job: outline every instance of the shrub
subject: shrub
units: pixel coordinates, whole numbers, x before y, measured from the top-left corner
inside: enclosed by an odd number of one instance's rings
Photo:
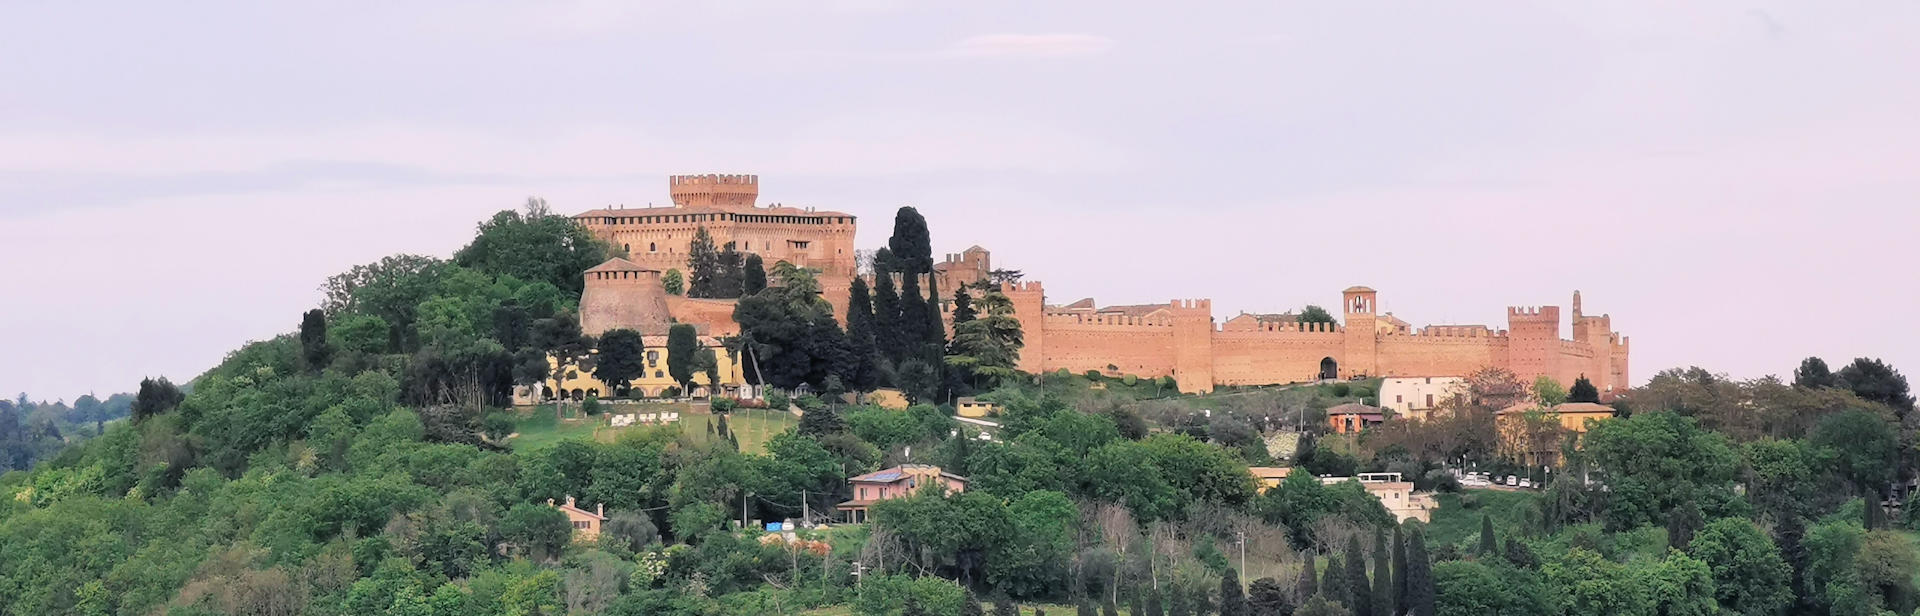
[[[1083,374],[1089,381],[1100,382],[1104,380],[1104,376],[1099,370],[1088,370]]]
[[[590,393],[585,398],[582,404],[582,409],[585,414],[590,415],[597,415],[601,412],[600,403],[597,394]]]
[[[1122,383],[1126,386],[1130,387],[1136,385],[1138,381],[1138,376],[1131,374],[1127,374],[1122,377]]]
[[[661,391],[660,398],[678,398],[682,396],[682,390],[677,386],[668,386]]]
[[[1330,393],[1335,397],[1348,397],[1351,393],[1351,387],[1345,383],[1339,383],[1332,385]]]
[[[711,412],[721,414],[729,413],[739,407],[739,403],[736,399],[723,397],[713,397],[710,402],[710,408]]]
[[[784,410],[790,405],[790,398],[783,392],[776,390],[769,390],[763,395],[768,408]]]
[[[804,412],[811,412],[825,409],[827,405],[819,397],[809,394],[794,399],[793,404],[798,407]]]

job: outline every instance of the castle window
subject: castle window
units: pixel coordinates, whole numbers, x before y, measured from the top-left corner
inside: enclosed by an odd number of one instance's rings
[[[657,250],[656,244],[650,242],[648,246],[648,252],[656,252]]]
[[[662,371],[656,369],[654,373],[654,378],[663,378],[664,375]]]

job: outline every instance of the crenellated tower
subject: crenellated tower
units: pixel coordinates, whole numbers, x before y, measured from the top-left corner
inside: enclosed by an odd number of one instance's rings
[[[754,207],[757,201],[758,179],[756,175],[738,174],[704,174],[700,175],[675,175],[669,177],[670,196],[676,207],[709,207],[731,209],[744,209]]]
[[[1013,306],[1015,319],[1019,322],[1022,332],[1023,344],[1016,367],[1022,371],[1036,374],[1044,371],[1045,346],[1045,297],[1041,282],[1035,281],[1005,283],[1002,290]]]
[[[1526,307],[1508,307],[1509,333],[1508,368],[1525,383],[1532,383],[1538,376],[1545,375],[1560,378],[1558,360],[1560,355],[1559,320],[1559,306],[1530,306]],[[1571,385],[1563,381],[1562,386]]]
[[[1339,376],[1344,377],[1355,375],[1374,375],[1378,373],[1377,339],[1377,291],[1365,286],[1355,286],[1344,290],[1342,294],[1343,317],[1345,329],[1344,356],[1333,358],[1338,362]]]
[[[1184,393],[1202,393],[1212,391],[1214,386],[1212,337],[1214,329],[1211,313],[1211,301],[1207,299],[1176,300],[1170,302],[1169,309],[1173,321],[1174,377],[1180,391]]]

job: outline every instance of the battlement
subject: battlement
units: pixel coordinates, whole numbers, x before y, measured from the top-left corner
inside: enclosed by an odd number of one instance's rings
[[[1193,310],[1211,312],[1211,299],[1174,299],[1169,302],[1169,306],[1176,310]]]
[[[1317,333],[1334,334],[1343,333],[1347,328],[1336,323],[1316,322],[1262,322],[1254,324],[1253,329],[1238,330],[1230,333]],[[1223,326],[1218,325],[1213,329],[1217,332],[1226,332]]]
[[[1152,316],[1135,316],[1116,314],[1049,313],[1045,315],[1045,322],[1048,326],[1063,325],[1143,327],[1169,327],[1173,325],[1172,321],[1164,317]]]
[[[1508,320],[1521,321],[1558,321],[1560,308],[1556,306],[1517,306],[1508,308]]]
[[[706,174],[702,175],[669,175],[670,196],[677,207],[753,207],[757,201],[758,179],[756,175],[729,174]]]
[[[1003,292],[1008,294],[1017,293],[1043,293],[1042,284],[1040,281],[1019,281],[1004,285]]]

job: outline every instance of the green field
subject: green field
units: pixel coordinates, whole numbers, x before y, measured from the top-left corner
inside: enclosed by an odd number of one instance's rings
[[[764,444],[774,436],[796,426],[799,418],[788,412],[760,409],[737,409],[727,416],[728,427],[735,435],[742,452],[757,453],[764,451]],[[703,443],[712,437],[708,431],[708,426],[716,423],[716,416],[699,412],[698,414],[683,414],[681,418],[684,433],[693,441]]]
[[[1438,494],[1439,509],[1434,511],[1426,529],[1429,545],[1456,544],[1478,540],[1483,514],[1491,517],[1497,534],[1505,536],[1515,530],[1539,525],[1533,520],[1537,513],[1537,494],[1530,492],[1518,491],[1514,492],[1479,489],[1450,494]]]

